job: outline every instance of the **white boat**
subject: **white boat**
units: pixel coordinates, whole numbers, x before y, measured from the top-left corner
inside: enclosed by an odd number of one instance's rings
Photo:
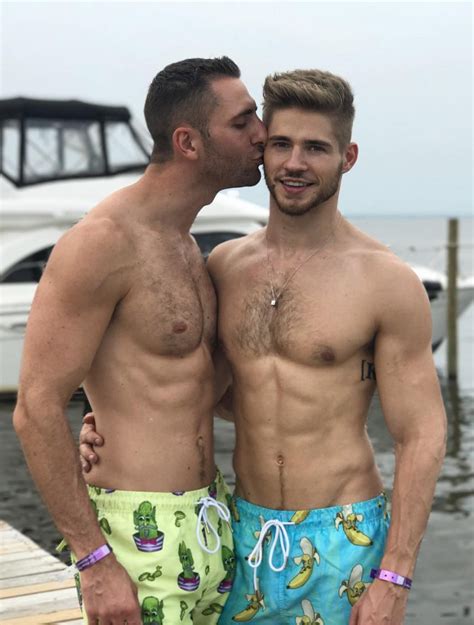
[[[0,195],[1,201],[0,224],[0,393],[15,393],[17,388],[21,354],[27,320],[36,287],[52,248],[61,235],[84,216],[86,212],[106,195],[135,181],[148,162],[149,142],[133,125],[129,111],[124,107],[111,107],[75,101],[39,100],[17,98],[0,101]],[[260,206],[240,199],[235,192],[219,193],[214,201],[200,212],[191,230],[206,257],[215,245],[229,239],[251,233],[266,223],[269,212]],[[422,267],[414,267],[430,296],[434,324],[433,347],[437,347],[444,338],[446,324],[446,280],[443,275]],[[459,315],[474,298],[474,280],[469,283],[459,283]]]
[[[445,338],[447,333],[447,279],[446,275],[440,272],[426,267],[415,265],[411,265],[412,269],[416,272],[426,289],[430,300],[433,326],[432,333],[432,344],[433,350],[436,350]],[[457,284],[457,312],[458,318],[468,308],[474,299],[474,276],[463,278],[458,277]]]

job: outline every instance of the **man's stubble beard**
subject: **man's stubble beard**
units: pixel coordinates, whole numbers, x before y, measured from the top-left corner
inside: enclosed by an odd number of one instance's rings
[[[288,204],[281,203],[278,198],[275,189],[277,183],[272,184],[268,177],[264,167],[264,176],[267,187],[279,210],[286,215],[298,217],[306,214],[332,198],[338,191],[342,175],[343,164],[342,159],[337,170],[333,177],[322,185],[317,187],[318,191],[316,197],[311,198],[305,203],[298,203],[293,200],[282,200]],[[291,176],[296,179],[300,176]]]
[[[220,152],[211,138],[205,136],[204,141],[206,151],[203,166],[202,175],[207,179],[218,185],[221,189],[256,185],[262,176],[256,165],[252,164],[247,160],[235,156],[231,157],[224,152]]]

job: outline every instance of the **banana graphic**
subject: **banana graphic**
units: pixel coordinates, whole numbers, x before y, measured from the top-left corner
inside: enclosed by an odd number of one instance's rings
[[[373,542],[370,537],[366,535],[357,528],[357,523],[363,521],[363,515],[353,513],[351,504],[350,505],[343,506],[342,512],[338,512],[335,519],[335,526],[337,530],[342,523],[344,534],[352,544],[359,546],[371,546]]]
[[[269,543],[271,540],[271,530],[266,533],[265,538],[265,543]],[[262,529],[265,524],[265,520],[263,516],[259,515],[260,526]],[[261,530],[257,530],[253,532],[254,537],[258,540],[260,536],[261,532]]]
[[[340,598],[346,591],[348,600],[351,606],[354,606],[355,604],[360,598],[362,594],[371,584],[362,581],[363,568],[361,564],[356,564],[353,568],[350,575],[349,580],[344,580],[341,584],[339,590],[339,594]]]
[[[290,581],[287,586],[288,589],[296,589],[302,587],[309,579],[312,573],[314,565],[314,560],[319,566],[320,558],[316,549],[308,538],[304,537],[300,540],[300,544],[303,554],[294,558],[293,559],[296,565],[302,565],[300,572],[292,579]]]
[[[324,622],[320,614],[321,613],[315,613],[313,606],[309,600],[305,599],[301,603],[304,614],[304,616],[296,617],[296,625],[324,625]]]
[[[232,617],[232,620],[239,622],[248,622],[254,618],[261,608],[263,609],[265,608],[264,601],[264,595],[258,590],[256,590],[255,594],[245,594],[246,599],[249,603],[247,607],[243,610]]]
[[[309,510],[299,510],[294,513],[290,520],[292,522],[296,524],[298,524],[302,522],[306,519],[309,514]]]

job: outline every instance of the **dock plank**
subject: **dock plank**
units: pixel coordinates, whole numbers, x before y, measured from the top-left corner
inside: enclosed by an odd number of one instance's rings
[[[60,580],[60,575],[67,568],[65,564],[42,549],[31,540],[0,519],[0,625],[80,625],[82,621],[73,576]]]
[[[63,581],[59,578],[59,574],[62,573],[63,569],[53,571],[49,571],[40,573],[33,571],[29,574],[12,578],[0,580],[0,590],[16,587],[35,585],[39,585],[50,582]]]
[[[18,618],[8,619],[4,620],[0,619],[1,625],[48,625],[53,624],[66,623],[66,625],[70,625],[70,620],[74,623],[81,614],[80,609],[71,609],[53,613],[28,616],[22,616]],[[82,619],[77,622],[82,623]]]
[[[35,551],[31,550],[15,552],[13,553],[0,554],[0,568],[3,569],[3,567],[6,563],[15,562],[28,559],[40,557],[44,557],[44,552],[42,552],[40,548]]]
[[[71,607],[74,603],[77,603],[77,593],[75,588],[67,588],[48,592],[31,594],[8,598],[2,600],[2,606],[1,619],[16,618],[22,616],[39,615],[48,614],[65,610]]]
[[[4,589],[0,589],[0,599],[24,595],[30,595],[36,593],[46,592],[59,589],[75,587],[75,581],[73,577],[62,581],[52,581],[41,584],[33,584],[22,586],[12,587]]]
[[[0,579],[11,578],[21,576],[33,571],[40,572],[38,573],[49,571],[58,571],[65,567],[63,564],[48,554],[41,554],[41,556],[18,561],[19,562],[8,562],[3,565],[0,572]]]
[[[12,553],[16,553],[32,551],[41,551],[36,545],[29,545],[23,541],[19,542],[12,542],[8,544],[0,544],[0,555]]]

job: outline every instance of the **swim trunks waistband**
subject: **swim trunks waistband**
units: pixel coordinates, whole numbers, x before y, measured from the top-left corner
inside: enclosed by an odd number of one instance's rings
[[[256,505],[246,500],[236,496],[234,497],[237,504],[240,514],[244,514],[258,518],[262,516],[264,520],[275,519],[284,522],[291,522],[299,524],[303,523],[312,525],[320,528],[325,527],[334,526],[334,520],[337,515],[343,513],[351,507],[355,507],[358,514],[363,514],[366,521],[380,518],[381,514],[386,514],[388,502],[385,493],[383,492],[374,498],[350,504],[340,505],[317,509],[285,510],[273,509]]]
[[[187,491],[160,492],[156,491],[130,491],[107,488],[103,488],[88,484],[89,495],[93,495],[94,500],[98,501],[100,497],[100,508],[104,511],[116,511],[133,509],[144,500],[149,500],[152,504],[155,500],[161,509],[172,508],[194,508],[200,499],[206,497],[216,497],[226,491],[225,483],[221,472],[217,469],[216,475],[213,481],[207,486],[199,489]]]

